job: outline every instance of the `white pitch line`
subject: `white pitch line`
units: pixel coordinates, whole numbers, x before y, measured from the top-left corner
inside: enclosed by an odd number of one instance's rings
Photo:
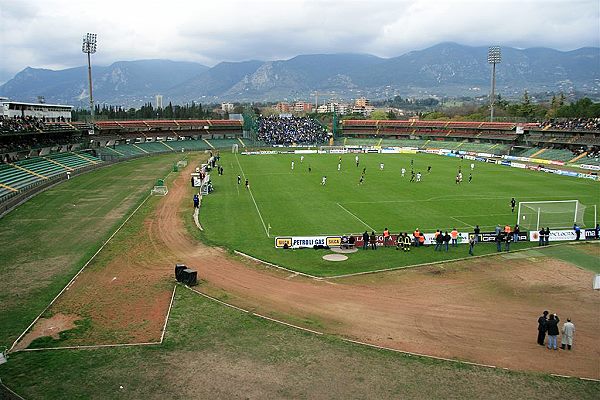
[[[472,228],[473,228],[475,227],[457,218],[450,216],[450,218],[455,220]]]
[[[374,231],[376,230],[362,220],[357,216],[348,210],[339,203],[336,203],[337,205],[360,222],[367,227],[372,231]]]
[[[268,230],[260,211],[250,188],[249,186],[248,189],[249,193],[258,213],[259,217],[261,221],[267,237],[270,237]],[[239,161],[237,154],[235,154],[236,160],[241,171],[243,178],[246,179],[246,177],[242,167]]]

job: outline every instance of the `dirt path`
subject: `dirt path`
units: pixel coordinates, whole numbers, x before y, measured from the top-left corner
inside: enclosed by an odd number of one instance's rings
[[[600,378],[600,343],[597,338],[600,327],[600,293],[591,290],[592,274],[566,263],[549,259],[506,259],[499,257],[483,259],[470,263],[454,263],[441,267],[430,267],[327,282],[294,277],[274,271],[265,271],[231,259],[222,251],[191,240],[178,213],[182,201],[189,201],[188,173],[193,163],[177,178],[164,201],[160,203],[151,231],[152,242],[167,249],[178,258],[172,262],[184,262],[198,270],[199,276],[204,282],[198,289],[205,291],[225,291],[233,302],[266,314],[281,317],[295,323],[303,320],[318,321],[321,330],[355,339],[402,350],[465,360],[508,368],[596,378]],[[557,313],[564,320],[571,316],[577,329],[573,351],[550,351],[536,344],[537,318],[545,308]]]

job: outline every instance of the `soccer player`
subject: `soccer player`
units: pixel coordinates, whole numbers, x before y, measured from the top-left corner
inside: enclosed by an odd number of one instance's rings
[[[364,181],[364,175],[361,175],[359,182],[359,185],[362,185]]]
[[[428,175],[430,172],[432,167],[430,166],[428,166],[427,171]]]
[[[421,182],[421,173],[419,172],[417,172],[416,177],[416,182]]]
[[[337,170],[340,171],[341,169],[341,163],[338,163]]]
[[[239,186],[241,183],[241,177],[239,174],[237,177],[237,182]]]
[[[293,172],[294,168],[294,161],[292,161],[291,164],[291,169]]]
[[[326,185],[326,183],[327,177],[325,176],[322,177],[321,185],[324,185],[322,186]]]
[[[249,181],[247,178],[245,181],[245,188],[248,189],[249,189]]]
[[[403,168],[401,170],[401,177],[404,177],[405,175],[406,170],[407,169]]]
[[[470,166],[471,171],[475,169],[474,168],[475,164],[473,163],[471,163]]]
[[[458,184],[459,184],[459,175],[457,174],[455,179],[455,183]]]
[[[470,173],[469,175],[468,182],[471,183],[472,179],[472,174]]]
[[[384,170],[384,163],[380,163],[380,170]]]
[[[355,157],[356,166],[358,167],[359,165],[359,157],[357,154]]]
[[[512,197],[510,202],[511,208],[511,212],[514,213],[514,210],[516,205],[516,201],[514,197]]]
[[[362,173],[363,175],[366,174],[366,167],[364,167]]]
[[[411,177],[410,182],[414,182],[415,180],[415,175],[414,171],[411,171]]]
[[[462,173],[459,169],[458,177],[459,179],[459,183],[462,183],[463,177]]]
[[[303,154],[300,159],[301,163],[303,163],[304,158]]]
[[[308,172],[310,173],[312,170],[310,164],[308,167]]]

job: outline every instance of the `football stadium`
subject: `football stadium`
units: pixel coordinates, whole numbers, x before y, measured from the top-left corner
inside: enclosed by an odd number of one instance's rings
[[[181,389],[181,395],[213,393],[233,368],[256,368],[269,392],[292,387],[266,379],[270,367],[301,368],[311,363],[328,371],[353,363],[352,374],[391,378],[401,371],[420,391],[423,380],[477,379],[477,397],[499,383],[532,392],[539,384],[565,386],[584,397],[596,392],[598,346],[595,337],[598,303],[592,280],[598,271],[597,212],[598,189],[593,164],[582,168],[572,153],[549,150],[542,139],[524,155],[502,154],[524,137],[544,137],[547,141],[597,140],[598,133],[526,125],[520,135],[515,124],[470,123],[466,124],[395,121],[344,121],[340,137],[324,136],[322,142],[274,147],[257,132],[248,135],[240,121],[221,120],[103,121],[90,125],[68,122],[40,123],[33,135],[74,138],[96,131],[89,149],[67,145],[41,149],[38,155],[1,165],[4,214],[2,219],[3,299],[2,324],[6,363],[2,367],[3,382],[35,397],[42,386],[46,397],[80,396],[127,387],[136,396],[177,391],[178,379],[156,377],[168,370],[185,376],[189,369],[211,378],[204,388]],[[539,363],[530,320],[550,304],[558,315],[578,315],[577,351],[559,363]],[[12,129],[3,133],[14,142],[33,133]],[[449,242],[436,243],[435,232],[458,232]],[[294,139],[294,123],[277,120]],[[336,388],[336,396],[350,395],[355,388]],[[304,383],[296,382],[293,390],[313,392]],[[186,272],[175,277],[176,264],[184,264]],[[89,373],[102,377],[81,383]],[[459,389],[471,396],[470,382]],[[436,385],[430,396],[444,395]],[[305,371],[303,379],[314,379],[313,373]],[[235,355],[240,346],[250,353]],[[409,236],[408,247],[398,236]],[[334,381],[347,379],[332,372]],[[521,228],[514,241],[515,224]],[[131,377],[128,368],[140,371]],[[421,244],[415,231],[423,232]]]
[[[550,395],[592,400],[600,397],[600,176],[600,115],[538,118],[492,118],[477,119],[426,118],[425,112],[381,118],[333,109],[321,114],[309,107],[282,110],[284,100],[260,107],[252,102],[236,104],[241,112],[207,112],[203,118],[163,115],[162,104],[147,117],[108,117],[93,107],[91,66],[89,110],[70,105],[0,99],[0,399],[192,398],[223,399],[301,398],[305,399],[488,398],[547,399]],[[96,50],[96,35],[83,37],[87,61]]]

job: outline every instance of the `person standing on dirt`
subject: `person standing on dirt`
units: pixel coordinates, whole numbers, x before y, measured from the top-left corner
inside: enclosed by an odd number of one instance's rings
[[[567,346],[568,350],[571,350],[573,342],[573,336],[575,331],[575,327],[570,318],[568,318],[566,322],[563,325],[562,330],[561,345],[561,349],[565,350],[565,346]]]
[[[199,198],[198,194],[194,194],[193,199],[194,208],[199,208]]]
[[[374,231],[372,231],[369,240],[370,238],[370,242],[372,250],[376,250],[377,248],[377,239],[375,234]]]
[[[369,235],[367,231],[366,230],[363,234],[363,249],[366,250],[368,249],[369,239]]]
[[[548,349],[552,349],[557,350],[558,348],[557,343],[557,339],[559,332],[558,324],[560,320],[556,314],[551,314],[546,324],[546,329],[548,336]]]
[[[537,343],[542,346],[546,345],[545,344],[544,341],[545,341],[546,329],[547,317],[549,312],[548,311],[544,311],[542,317],[541,315],[538,319],[538,332]]]

